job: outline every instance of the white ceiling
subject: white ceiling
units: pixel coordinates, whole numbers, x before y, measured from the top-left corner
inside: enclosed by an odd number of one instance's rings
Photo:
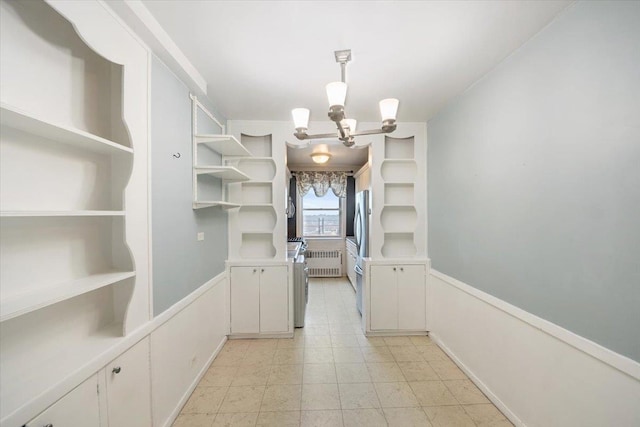
[[[228,119],[264,120],[290,120],[290,109],[302,106],[312,109],[311,120],[326,120],[327,106],[324,84],[340,79],[340,69],[334,58],[334,50],[352,49],[353,60],[347,66],[348,96],[346,114],[359,120],[378,121],[377,101],[388,96],[400,99],[398,121],[426,121],[455,96],[462,92],[553,19],[571,1],[234,1],[172,1],[142,0],[145,5],[207,81],[208,94],[220,112]]]
[[[334,56],[334,50],[352,49],[352,60],[347,66],[348,92],[346,106],[346,115],[359,121],[380,122],[377,101],[392,96],[400,100],[398,121],[425,122],[450,101],[479,79],[551,21],[570,1],[244,1],[142,0],[144,4],[207,82],[208,96],[226,119],[291,121],[290,110],[296,107],[311,108],[311,121],[328,122],[325,84],[340,79],[340,67]],[[333,156],[325,168],[356,167],[367,162],[367,149],[353,150],[330,143],[328,150]],[[288,164],[301,167],[314,166],[309,155],[317,146],[313,145],[304,149],[287,149]],[[309,133],[317,133],[317,124],[310,126]]]

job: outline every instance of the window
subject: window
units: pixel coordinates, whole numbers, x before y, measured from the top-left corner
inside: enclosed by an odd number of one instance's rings
[[[307,237],[342,237],[342,201],[330,190],[322,197],[317,197],[312,189],[302,199],[302,236]]]

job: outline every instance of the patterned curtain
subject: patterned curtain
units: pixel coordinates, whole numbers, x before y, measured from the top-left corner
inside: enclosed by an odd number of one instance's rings
[[[320,171],[318,172],[311,171],[307,172],[296,172],[297,188],[302,198],[312,187],[317,197],[323,197],[327,192],[330,187],[334,194],[338,197],[342,198],[346,197],[347,180],[347,176],[346,172]]]

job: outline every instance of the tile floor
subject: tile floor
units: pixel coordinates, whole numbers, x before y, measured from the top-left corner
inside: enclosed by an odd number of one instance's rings
[[[201,381],[177,418],[173,427],[251,426],[457,426],[497,427],[512,425],[451,360],[427,336],[411,337],[366,338],[362,333],[353,289],[346,279],[311,279],[305,329],[296,329],[294,339],[229,340]]]

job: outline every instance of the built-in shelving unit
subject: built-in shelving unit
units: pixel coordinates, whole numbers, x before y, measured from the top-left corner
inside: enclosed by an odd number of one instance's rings
[[[272,135],[254,136],[241,134],[241,142],[255,157],[242,156],[231,159],[227,159],[227,163],[231,163],[253,179],[234,185],[232,189],[233,194],[232,199],[243,206],[230,217],[230,229],[233,230],[231,237],[234,241],[231,247],[238,248],[235,256],[254,259],[266,259],[273,258],[276,254],[276,249],[273,243],[273,234],[277,221],[277,215],[273,205],[273,180],[276,174],[276,164],[272,156]]]
[[[418,167],[414,157],[414,138],[393,138],[385,135],[384,148],[384,158],[380,170],[384,185],[384,204],[380,216],[380,221],[384,238],[381,250],[383,258],[404,258],[416,256],[417,250],[414,240],[414,231],[416,230],[418,213],[414,204],[415,198],[415,189]]]
[[[129,327],[139,327],[148,305],[145,274],[135,272],[134,265],[147,266],[146,202],[136,205],[133,200],[146,200],[146,181],[141,186],[140,177],[146,178],[146,98],[137,96],[140,87],[146,96],[146,70],[129,67],[134,56],[146,64],[147,57],[141,47],[117,46],[117,61],[113,59],[112,47],[102,43],[100,53],[94,52],[89,40],[96,40],[96,34],[80,37],[72,24],[46,2],[16,3],[10,7],[16,12],[3,15],[3,30],[10,34],[10,42],[2,42],[1,62],[12,64],[0,74],[0,215],[0,334],[2,341],[0,388],[0,424],[23,425],[10,417],[28,408],[33,411],[35,402],[51,404],[74,386],[75,377],[86,366],[122,340]],[[135,223],[138,231],[131,232],[131,222]],[[140,153],[134,160],[134,148]]]
[[[233,165],[224,164],[226,158],[250,158],[252,154],[234,135],[216,134],[204,134],[198,133],[198,110],[201,109],[217,123],[219,123],[203,105],[192,95],[192,109],[194,134],[193,139],[193,209],[200,209],[212,207],[218,207],[226,210],[239,208],[242,204],[229,201],[227,195],[227,185],[235,183],[249,181],[251,177]],[[222,164],[200,164],[200,146],[205,146],[222,157],[218,161]],[[208,183],[203,182],[199,177],[211,177],[221,180],[221,187],[218,192]],[[220,198],[211,199],[211,191]],[[226,128],[220,124],[223,134]]]

